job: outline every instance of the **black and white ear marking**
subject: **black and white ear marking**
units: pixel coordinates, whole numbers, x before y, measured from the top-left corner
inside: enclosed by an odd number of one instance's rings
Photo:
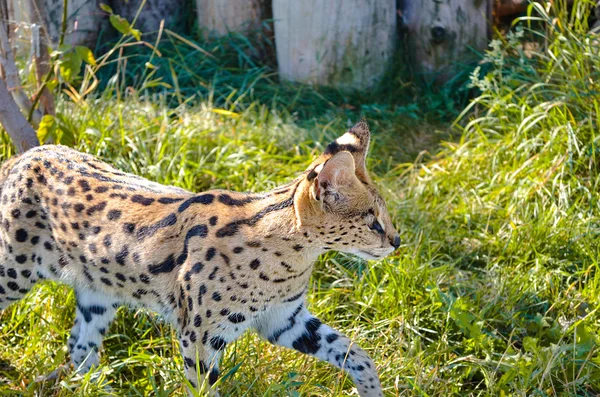
[[[328,145],[323,155],[334,155],[343,151],[351,153],[354,159],[355,167],[357,171],[366,174],[366,159],[368,152],[370,140],[370,131],[366,119],[362,118],[361,120],[343,135]]]

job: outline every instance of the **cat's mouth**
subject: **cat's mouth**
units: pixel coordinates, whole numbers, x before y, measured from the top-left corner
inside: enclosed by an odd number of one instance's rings
[[[395,249],[391,248],[389,249],[385,249],[365,250],[361,250],[361,249],[354,251],[354,254],[366,260],[379,260],[384,258],[391,254],[394,250]]]
[[[368,260],[378,260],[383,258],[388,255],[380,255],[367,251],[362,250],[358,250],[358,251],[357,255],[362,258]]]

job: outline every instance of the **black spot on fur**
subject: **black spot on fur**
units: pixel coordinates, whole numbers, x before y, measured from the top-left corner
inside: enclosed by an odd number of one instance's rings
[[[243,206],[251,202],[260,200],[265,197],[259,196],[253,196],[249,195],[245,197],[238,199],[232,198],[229,194],[220,194],[218,198],[221,203],[230,206]]]
[[[129,247],[126,245],[124,245],[120,252],[116,255],[115,259],[119,265],[123,266],[125,265],[125,261],[129,253]]]
[[[91,190],[91,188],[88,181],[83,179],[82,179],[78,181],[78,183],[82,189],[83,192],[87,192]]]
[[[101,315],[105,313],[106,312],[106,308],[102,306],[97,305],[93,305],[88,307],[84,307],[80,305],[77,305],[77,307],[84,317],[85,321],[89,323],[92,319],[93,315]],[[102,331],[101,334],[103,334]]]
[[[86,214],[90,216],[97,212],[103,211],[106,207],[107,206],[107,202],[103,201],[87,209]]]
[[[200,204],[207,205],[211,204],[214,200],[214,195],[209,193],[205,194],[203,194],[195,196],[187,200],[179,206],[178,211],[180,213],[186,210],[191,205],[196,203]]]
[[[24,242],[27,240],[28,236],[28,234],[26,230],[24,229],[18,229],[15,234],[15,237],[18,242]]]
[[[270,279],[269,277],[262,272],[259,273],[259,278],[265,281],[269,281]]]
[[[209,383],[211,386],[215,384],[217,382],[219,375],[219,371],[213,368],[209,374]]]
[[[107,215],[108,219],[112,221],[120,218],[122,213],[120,210],[110,210]]]
[[[222,253],[220,255],[223,260],[225,263],[225,264],[229,266],[230,264],[230,260],[228,256],[226,254]]]
[[[158,203],[163,204],[170,204],[182,201],[184,199],[182,198],[176,198],[162,197],[157,200]]]
[[[177,222],[177,216],[173,213],[155,223],[149,226],[143,226],[138,228],[137,235],[138,240],[142,240],[155,234],[159,229],[172,226]]]
[[[251,269],[256,270],[260,265],[261,264],[259,259],[254,259],[249,265]]]
[[[206,260],[209,261],[214,258],[214,257],[216,253],[216,249],[213,247],[212,247],[208,249],[206,253]]]
[[[291,197],[279,203],[272,204],[266,207],[260,211],[250,218],[237,220],[229,223],[220,229],[216,231],[216,236],[220,238],[233,236],[239,231],[239,227],[243,225],[249,226],[253,226],[261,219],[266,215],[271,212],[278,211],[293,205],[293,197]]]
[[[141,195],[135,195],[131,197],[131,200],[132,202],[141,204],[145,206],[148,206],[152,204],[155,200],[152,198],[145,197]]]
[[[184,248],[183,252],[177,259],[177,265],[183,264],[187,258],[188,252],[189,240],[193,237],[197,236],[203,238],[207,236],[208,232],[207,226],[202,224],[203,225],[197,225],[191,228],[187,233],[184,242]]]
[[[244,315],[240,313],[235,313],[233,314],[232,314],[228,317],[229,321],[230,321],[235,324],[240,323],[245,321],[246,319]]]
[[[305,247],[301,246],[303,245],[297,244],[293,246],[293,249],[296,251],[300,251]]]
[[[299,293],[291,297],[284,300],[284,302],[292,302],[300,298],[304,295],[305,291],[304,290]]]
[[[192,267],[192,272],[196,273],[197,274],[202,270],[204,266],[201,262],[196,262]]]
[[[316,318],[312,318],[305,323],[306,330],[301,336],[293,342],[292,347],[298,351],[307,354],[313,354],[317,353],[320,348],[320,341],[321,337],[317,332],[321,325],[321,321]]]
[[[226,341],[222,338],[218,336],[214,336],[210,339],[210,343],[213,348],[214,349],[218,351],[220,350],[224,350],[226,346]]]
[[[129,234],[133,234],[135,230],[135,224],[133,223],[126,223],[123,225],[123,229],[125,233]]]
[[[151,274],[168,273],[172,272],[176,266],[175,258],[173,254],[171,254],[162,262],[157,264],[148,266],[148,269]]]
[[[330,344],[337,340],[339,337],[339,335],[335,334],[330,334],[326,336],[326,342]]]

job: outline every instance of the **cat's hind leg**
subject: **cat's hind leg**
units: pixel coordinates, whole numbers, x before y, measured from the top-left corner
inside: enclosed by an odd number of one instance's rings
[[[113,319],[119,306],[118,301],[108,295],[86,289],[76,291],[76,297],[77,301],[75,325],[73,326],[69,340],[69,345],[71,356],[71,360],[76,370],[82,373],[88,372],[93,367],[98,366],[99,362],[99,350],[101,349],[103,338]]]

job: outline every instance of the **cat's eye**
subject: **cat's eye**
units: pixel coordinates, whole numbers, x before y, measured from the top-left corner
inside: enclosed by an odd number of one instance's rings
[[[370,229],[375,231],[381,234],[384,234],[384,230],[381,224],[376,220],[375,220],[373,224],[369,227]]]

